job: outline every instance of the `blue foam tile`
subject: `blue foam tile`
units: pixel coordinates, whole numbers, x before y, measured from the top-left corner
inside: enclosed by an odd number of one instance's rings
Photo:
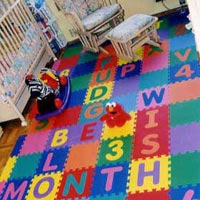
[[[85,97],[87,89],[83,89],[78,91],[72,92],[71,92],[68,104],[68,107],[72,107],[80,105],[82,105],[84,102]]]
[[[141,63],[142,63],[141,61],[137,61],[137,62],[130,63],[120,66],[117,68],[115,80],[121,80],[126,78],[135,76],[140,74],[141,68]]]
[[[22,146],[26,137],[26,135],[21,135],[23,136],[20,136],[16,142],[16,143],[12,151],[10,156],[13,157],[14,156],[18,156],[20,152]]]
[[[128,175],[129,165],[128,163],[121,163],[123,164],[116,165],[112,165],[104,167],[104,166],[96,168],[91,190],[91,195],[93,196],[114,194],[125,193],[127,188],[127,179]],[[106,186],[108,175],[109,172],[115,173],[112,181],[112,185],[109,184],[109,187],[107,183],[107,188]]]
[[[187,198],[189,200],[189,199],[192,200],[200,200],[200,184],[195,185],[197,186],[193,186],[181,187],[174,189],[175,188],[171,188],[169,193],[171,197],[171,200],[180,200],[184,199],[186,200],[186,195],[190,196],[190,198]]]
[[[171,38],[169,41],[169,47],[170,51],[173,51],[186,48],[188,47],[195,46],[195,44],[194,35],[192,33],[188,33],[190,34],[187,34]]]
[[[80,64],[70,69],[70,77],[75,77],[85,75],[93,72],[95,67],[96,61],[91,61],[89,62]]]
[[[41,156],[40,162],[38,166],[37,172],[38,176],[40,174],[50,173],[53,172],[62,171],[64,168],[65,163],[68,156],[69,151],[69,147],[67,146],[63,147],[65,148],[56,149],[43,152]],[[46,166],[46,168],[43,167]]]
[[[197,77],[200,77],[200,73],[198,63],[198,61],[194,61],[192,62],[191,62],[187,63],[189,62],[179,65],[171,66],[169,72],[169,83],[173,83],[177,82],[186,81],[190,79],[193,79]],[[187,77],[187,76],[184,75],[184,71],[183,70],[185,70],[184,67],[184,65],[187,65],[191,71],[191,75]],[[181,71],[182,69],[183,74],[182,76],[177,76],[176,74]]]

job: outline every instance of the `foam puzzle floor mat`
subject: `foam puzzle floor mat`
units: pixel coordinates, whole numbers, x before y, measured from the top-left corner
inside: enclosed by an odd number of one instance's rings
[[[70,75],[71,81],[71,93],[67,107],[61,114],[39,122],[35,120],[36,104],[32,107],[29,116],[31,121],[29,131],[19,138],[0,177],[0,199],[5,200],[62,200],[67,199],[110,200],[200,200],[200,76],[198,61],[193,33],[185,28],[187,21],[186,14],[177,13],[161,18],[158,23],[158,33],[162,42],[159,48],[146,45],[137,50],[137,54],[141,56],[142,60],[130,62],[117,58],[114,50],[110,43],[105,43],[105,48],[109,51],[109,55],[102,53],[97,54],[84,51],[79,43],[69,46],[65,51],[61,59],[56,64],[56,70]],[[111,127],[104,121],[99,120],[106,112],[105,108],[108,102],[115,102],[123,106],[123,108],[130,117],[122,126]]]

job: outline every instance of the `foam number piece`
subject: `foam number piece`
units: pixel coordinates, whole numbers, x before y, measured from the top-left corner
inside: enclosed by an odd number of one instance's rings
[[[117,160],[121,158],[124,152],[122,148],[123,146],[123,141],[119,140],[114,140],[116,141],[112,141],[109,145],[110,148],[112,148],[112,152],[116,153],[115,154],[111,154],[111,153],[106,154],[106,159],[110,161],[112,161]]]
[[[182,66],[175,75],[175,77],[179,77],[184,76],[188,78],[192,77],[191,76],[194,72],[195,71],[191,70],[191,68],[189,64],[186,64]]]

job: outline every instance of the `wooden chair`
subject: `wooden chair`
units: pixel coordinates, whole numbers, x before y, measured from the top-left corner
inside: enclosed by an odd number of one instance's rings
[[[99,52],[99,50],[104,50],[101,46],[107,39],[105,36],[111,29],[115,27],[119,24],[124,20],[124,11],[120,5],[117,0],[54,0],[57,6],[64,14],[71,24],[75,32],[78,36],[84,48],[87,50],[95,52]]]

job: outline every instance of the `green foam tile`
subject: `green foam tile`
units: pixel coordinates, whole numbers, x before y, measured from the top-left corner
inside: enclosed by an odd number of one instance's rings
[[[168,69],[164,69],[162,70],[154,71],[150,73],[142,74],[140,76],[140,84],[139,89],[142,90],[149,88],[154,87],[165,85],[168,83]]]
[[[190,123],[193,122],[199,122],[200,120],[200,110],[199,112],[200,106],[200,99],[195,99],[197,100],[192,100],[179,103],[171,105],[170,106],[170,122],[171,126],[173,126]]]
[[[198,183],[200,183],[200,175],[199,171],[200,161],[200,152],[195,152],[191,153],[181,154],[174,156],[172,156],[171,159],[171,186],[176,188],[177,187],[179,186],[194,185]]]

